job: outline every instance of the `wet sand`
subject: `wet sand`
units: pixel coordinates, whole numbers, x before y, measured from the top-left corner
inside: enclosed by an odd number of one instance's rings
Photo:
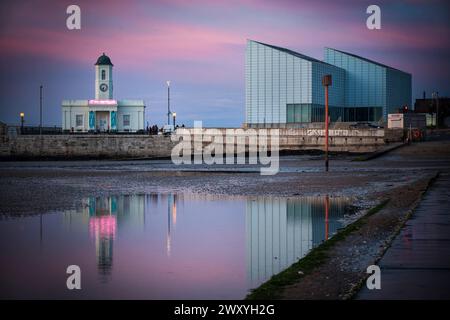
[[[434,141],[403,147],[379,158],[368,161],[351,161],[352,157],[340,157],[330,162],[330,172],[324,172],[322,156],[288,156],[280,158],[280,173],[273,176],[261,176],[257,166],[215,166],[211,168],[220,172],[206,171],[209,167],[204,165],[196,166],[175,166],[168,161],[82,161],[60,162],[0,162],[0,214],[14,215],[44,213],[56,210],[74,208],[85,196],[103,196],[158,192],[173,192],[202,193],[224,195],[258,195],[291,196],[324,195],[354,197],[357,205],[376,202],[383,194],[397,187],[408,185],[437,172],[450,170],[450,141]]]

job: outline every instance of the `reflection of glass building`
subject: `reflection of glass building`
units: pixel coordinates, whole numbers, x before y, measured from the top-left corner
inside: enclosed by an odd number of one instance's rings
[[[335,233],[341,225],[339,219],[343,217],[348,201],[344,199],[317,197],[293,199],[289,198],[269,198],[262,197],[247,201],[246,216],[247,272],[251,288],[255,287],[286,268],[303,257],[310,250]]]
[[[411,106],[411,75],[407,73],[367,59],[330,48],[325,48],[325,61],[320,61],[290,50],[254,41],[248,39],[246,53],[246,123],[250,126],[277,126],[281,125],[294,126],[298,124],[324,121],[324,89],[322,85],[322,77],[327,74],[332,74],[332,85],[329,89],[329,104],[331,121],[376,121],[387,119],[387,113],[395,112],[404,105]]]

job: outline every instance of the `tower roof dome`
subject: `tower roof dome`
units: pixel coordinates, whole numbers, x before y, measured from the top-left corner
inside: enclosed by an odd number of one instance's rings
[[[109,65],[113,66],[113,65],[109,57],[104,53],[96,60],[98,61],[94,64],[97,65]]]

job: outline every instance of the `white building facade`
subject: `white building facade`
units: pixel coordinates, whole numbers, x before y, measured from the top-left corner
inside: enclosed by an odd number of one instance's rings
[[[95,66],[95,99],[87,100],[62,100],[62,129],[66,132],[136,132],[144,130],[145,114],[145,104],[143,100],[115,100],[113,97],[113,78],[112,71],[113,65],[109,57],[104,54],[97,59]]]

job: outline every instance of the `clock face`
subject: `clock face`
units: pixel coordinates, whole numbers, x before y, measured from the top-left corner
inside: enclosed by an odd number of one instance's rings
[[[102,92],[106,92],[108,88],[108,85],[103,83],[104,84],[99,85],[101,86],[99,87]]]

